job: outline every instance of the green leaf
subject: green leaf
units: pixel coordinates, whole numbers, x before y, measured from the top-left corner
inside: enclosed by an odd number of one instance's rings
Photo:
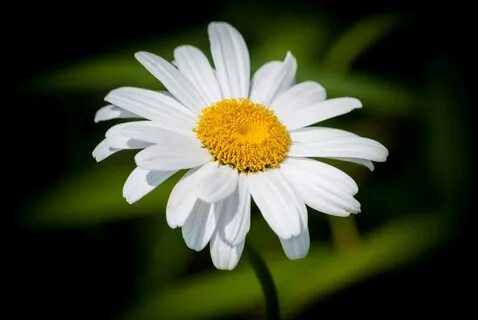
[[[431,215],[415,215],[399,220],[393,221],[387,225],[377,229],[364,238],[362,242],[353,249],[338,253],[329,247],[312,245],[309,255],[304,259],[296,261],[289,261],[282,254],[266,255],[266,259],[276,283],[280,299],[281,311],[286,317],[293,318],[304,306],[354,283],[406,263],[418,257],[446,238],[451,231],[449,219],[443,216]],[[181,282],[160,289],[158,294],[152,296],[125,316],[129,319],[172,319],[220,317],[249,311],[264,303],[260,286],[251,269],[243,260],[238,269],[232,272],[215,271],[191,277]]]
[[[377,15],[365,19],[359,22],[346,31],[342,36],[338,38],[328,51],[323,64],[325,68],[341,73],[347,72],[354,61],[356,59],[369,48],[375,44],[400,25],[401,21],[400,17],[396,15]]]
[[[103,164],[94,169],[87,170],[60,183],[43,197],[34,203],[26,219],[28,224],[39,227],[74,227],[83,226],[159,213],[163,212],[172,188],[179,178],[180,172],[169,179],[135,204],[129,205],[122,196],[122,187],[129,174],[133,169],[109,164]]]

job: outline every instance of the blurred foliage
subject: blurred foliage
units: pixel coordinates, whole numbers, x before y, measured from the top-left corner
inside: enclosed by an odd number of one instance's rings
[[[413,214],[404,219],[393,221],[369,234],[360,244],[345,252],[338,252],[329,247],[313,246],[306,259],[295,261],[289,261],[280,254],[266,256],[279,291],[281,309],[285,317],[292,318],[303,308],[316,299],[335,292],[358,281],[411,261],[445,239],[451,231],[449,220],[442,216]],[[224,316],[247,311],[260,305],[262,298],[261,289],[250,267],[243,264],[233,273],[215,272],[199,275],[165,287],[158,294],[151,297],[130,313],[126,315],[126,319],[155,319],[163,317],[168,319],[205,318]],[[202,301],[199,303],[183,303],[186,301]]]
[[[244,257],[238,269],[232,272],[218,272],[208,262],[206,270],[189,274],[195,255],[183,245],[179,230],[168,230],[162,214],[170,191],[180,175],[169,180],[136,204],[128,206],[121,196],[121,187],[132,168],[132,162],[113,165],[107,159],[95,169],[66,178],[42,198],[35,201],[27,222],[36,227],[82,227],[124,219],[147,219],[139,233],[145,244],[143,260],[138,262],[142,269],[136,289],[136,300],[125,311],[128,318],[142,319],[165,318],[204,318],[251,312],[260,314],[262,297],[260,287]],[[451,110],[456,102],[454,88],[440,82],[450,73],[433,67],[428,91],[352,68],[354,61],[401,24],[403,18],[393,15],[383,15],[370,17],[339,33],[325,22],[291,15],[278,17],[273,24],[251,17],[252,23],[243,22],[236,26],[255,39],[250,46],[253,69],[269,59],[282,59],[286,50],[291,49],[299,61],[299,80],[316,80],[324,85],[330,96],[356,96],[364,102],[364,111],[373,116],[374,123],[361,122],[362,131],[384,128],[376,137],[383,136],[391,151],[391,158],[397,157],[393,150],[403,133],[395,126],[387,127],[388,122],[397,123],[403,119],[418,119],[427,125],[426,139],[431,141],[427,159],[408,159],[408,155],[399,156],[426,170],[418,173],[430,180],[436,179],[442,194],[447,194],[447,186],[459,185],[468,173],[464,162],[460,172],[450,171],[457,159],[453,154],[443,150],[457,150],[456,141],[462,137],[454,126],[458,121]],[[367,199],[362,208],[372,208],[369,217],[381,216],[376,228],[368,232],[351,247],[339,251],[326,244],[318,245],[313,241],[308,258],[298,261],[288,261],[280,251],[277,241],[259,217],[253,219],[250,240],[260,252],[264,251],[278,289],[282,311],[288,318],[296,315],[310,303],[364,279],[407,263],[423,255],[454,232],[449,214],[454,208],[450,194],[441,205],[427,207],[421,203],[411,204],[406,212],[396,212],[405,205],[396,192],[407,187],[394,172],[373,181],[387,180],[375,188],[367,186],[368,179],[372,179],[364,169],[358,169],[361,189],[359,200]],[[59,68],[38,78],[30,84],[27,90],[66,94],[94,95],[124,85],[159,89],[161,85],[134,60],[131,53],[141,50],[151,51],[170,59],[175,46],[189,42],[207,51],[208,46],[205,28],[156,39],[150,39]],[[374,210],[374,203],[384,200],[383,208]],[[415,207],[425,207],[421,214]],[[316,216],[310,215],[312,225]],[[401,218],[389,219],[394,214]],[[403,205],[394,207],[394,201]]]
[[[392,30],[401,24],[402,20],[400,17],[392,15],[381,15],[370,17],[359,22],[338,38],[328,51],[323,64],[326,67],[338,73],[345,73],[349,70],[353,61],[369,48],[377,43],[383,37],[389,34],[391,30]]]
[[[68,227],[88,225],[109,222],[113,220],[138,217],[145,214],[154,214],[164,211],[169,194],[174,185],[179,179],[181,173],[176,174],[165,182],[155,189],[155,198],[148,195],[143,198],[141,202],[130,205],[121,197],[122,186],[132,169],[127,167],[110,165],[97,168],[69,178],[51,190],[48,196],[36,202],[29,219],[28,223],[38,227],[42,226],[57,227]],[[96,181],[93,189],[91,182]],[[65,215],[65,208],[69,209]]]

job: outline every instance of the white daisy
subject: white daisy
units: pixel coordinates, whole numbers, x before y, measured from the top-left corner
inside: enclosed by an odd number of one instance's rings
[[[144,149],[134,156],[137,167],[128,178],[124,186],[123,195],[130,204],[137,201],[179,170],[189,169],[171,192],[167,205],[166,217],[170,228],[182,227],[182,233],[187,246],[195,250],[201,250],[209,243],[213,264],[220,269],[233,269],[239,261],[250,226],[251,195],[269,225],[278,236],[287,257],[297,259],[306,256],[309,248],[309,236],[306,205],[320,212],[338,216],[347,216],[360,211],[360,203],[353,197],[359,189],[353,179],[343,172],[327,164],[310,158],[332,158],[361,164],[373,170],[372,161],[385,162],[388,150],[378,142],[341,130],[322,127],[306,127],[318,122],[346,113],[363,105],[355,98],[326,99],[325,90],[320,84],[310,81],[295,84],[296,60],[289,52],[283,61],[266,62],[250,79],[249,53],[244,39],[236,29],[223,21],[209,24],[208,30],[214,69],[200,50],[192,46],[181,46],[175,49],[173,63],[151,53],[145,52],[136,53],[135,58],[169,90],[162,92],[126,87],[111,91],[104,99],[111,104],[97,111],[95,122],[117,118],[142,118],[146,120],[117,124],[106,132],[106,137],[92,153],[98,162],[121,149]]]

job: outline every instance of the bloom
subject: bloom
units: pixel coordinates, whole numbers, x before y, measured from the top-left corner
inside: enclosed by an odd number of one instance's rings
[[[182,234],[188,247],[200,251],[209,243],[213,264],[220,269],[233,269],[239,261],[250,226],[251,195],[268,224],[279,237],[286,255],[291,259],[303,258],[309,250],[309,236],[306,205],[324,213],[341,216],[360,212],[360,204],[354,197],[359,188],[351,177],[332,166],[311,158],[331,158],[361,164],[373,170],[372,161],[386,161],[388,150],[378,142],[341,130],[323,127],[306,127],[318,122],[346,113],[362,106],[359,100],[352,98],[326,99],[325,89],[318,83],[310,81],[295,84],[296,59],[288,52],[284,60],[265,63],[250,79],[249,53],[244,39],[235,28],[223,21],[209,24],[208,30],[214,69],[200,50],[192,46],[180,46],[175,49],[173,63],[151,53],[139,52],[135,56],[140,63],[163,84],[168,92],[159,92],[137,88],[125,87],[113,90],[104,99],[111,104],[97,111],[95,122],[117,118],[143,118],[147,120],[122,123],[114,126],[106,132],[106,138],[92,152],[98,162],[118,151],[125,149],[144,149],[135,155],[136,167],[124,184],[123,195],[130,204],[137,201],[179,170],[189,169],[171,192],[167,205],[166,216],[170,228],[182,227]]]

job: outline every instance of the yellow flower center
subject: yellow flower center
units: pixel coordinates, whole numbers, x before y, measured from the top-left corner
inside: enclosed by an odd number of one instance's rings
[[[215,159],[225,165],[229,165],[241,172],[257,172],[269,168],[278,167],[286,156],[290,142],[290,136],[285,126],[278,120],[273,111],[264,106],[245,99],[225,99],[205,108],[200,115],[197,127],[194,130],[201,141]]]

